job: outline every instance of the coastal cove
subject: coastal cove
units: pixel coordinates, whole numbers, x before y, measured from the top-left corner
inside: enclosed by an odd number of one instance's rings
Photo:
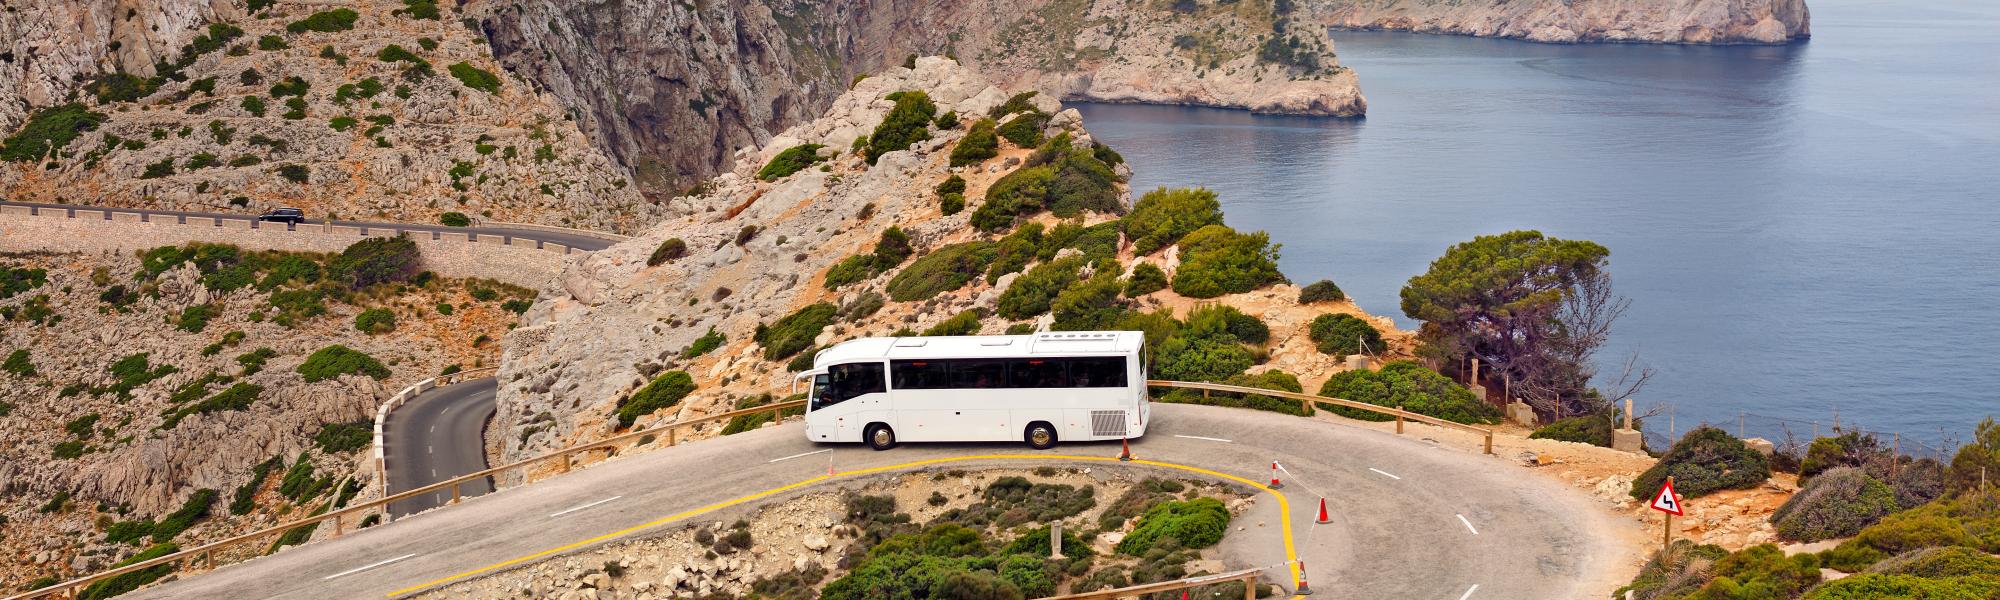
[[[1343,62],[1357,70],[1372,110],[1366,120],[1258,116],[1238,111],[1178,107],[1078,104],[1095,135],[1123,153],[1135,171],[1131,189],[1200,185],[1219,191],[1232,226],[1268,230],[1284,247],[1281,267],[1300,283],[1331,277],[1368,311],[1414,326],[1399,310],[1398,289],[1452,244],[1480,235],[1527,228],[1608,245],[1619,291],[1634,301],[1603,356],[1611,378],[1632,351],[1659,373],[1638,401],[1672,405],[1679,432],[1702,422],[1735,426],[1739,411],[1750,413],[1746,434],[1783,437],[1775,418],[1793,419],[1792,432],[1804,439],[1813,421],[1830,428],[1834,419],[1929,444],[1964,438],[1978,418],[1996,412],[2000,323],[1973,317],[2000,292],[2000,217],[1990,205],[2000,177],[2000,104],[1976,91],[2000,87],[1991,57],[2000,55],[2000,6],[1960,0],[1914,6],[1835,0],[1814,3],[1814,40],[1786,46],[1555,45],[1461,37],[1350,31],[1332,32]]]

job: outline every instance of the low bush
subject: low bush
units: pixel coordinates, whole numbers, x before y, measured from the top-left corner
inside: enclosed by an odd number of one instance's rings
[[[36,370],[30,359],[29,351],[25,349],[16,349],[8,355],[4,362],[0,362],[0,370],[14,375],[18,377],[30,377],[36,374]]]
[[[985,203],[975,210],[969,221],[974,227],[987,232],[1005,231],[1020,218],[1046,210],[1062,218],[1078,217],[1086,211],[1116,214],[1124,208],[1118,196],[1119,177],[1111,167],[1099,160],[1090,151],[1073,147],[1067,136],[1059,136],[1038,149],[1021,168],[995,181],[987,190]]]
[[[647,385],[619,403],[617,407],[617,416],[621,427],[629,427],[640,417],[674,405],[696,389],[696,385],[689,374],[684,371],[668,371],[658,375]]]
[[[1330,280],[1323,279],[1303,287],[1297,300],[1301,304],[1310,304],[1324,302],[1337,302],[1347,300],[1346,296],[1342,290]]]
[[[1530,439],[1546,439],[1581,443],[1604,447],[1611,446],[1615,417],[1608,411],[1602,414],[1567,417],[1537,429],[1530,435]]]
[[[1499,410],[1452,380],[1414,361],[1401,360],[1388,362],[1380,370],[1353,370],[1335,374],[1322,385],[1319,395],[1393,408],[1400,407],[1408,411],[1454,422],[1472,424],[1490,424],[1499,422]],[[1387,421],[1395,419],[1391,415],[1319,402],[1318,407],[1349,418],[1370,421]]]
[[[1712,576],[1710,567],[1718,560],[1730,554],[1728,550],[1714,545],[1696,545],[1691,540],[1681,539],[1672,541],[1670,553],[1654,552],[1631,583],[1614,592],[1614,598],[1638,600],[1676,600],[1687,597],[1709,582]]]
[[[302,376],[307,384],[336,378],[341,375],[360,374],[379,380],[387,378],[391,373],[381,362],[365,353],[347,347],[343,345],[336,344],[324,347],[314,352],[302,363],[296,369]]]
[[[1321,352],[1343,358],[1348,355],[1366,352],[1377,354],[1386,351],[1386,346],[1378,330],[1366,321],[1355,316],[1343,313],[1331,313],[1318,316],[1309,324],[1309,337]]]
[[[257,400],[264,388],[258,385],[246,383],[237,383],[200,402],[182,407],[167,415],[161,426],[162,429],[173,429],[181,420],[193,415],[232,410],[245,410]]]
[[[924,330],[921,335],[926,336],[964,336],[977,334],[981,327],[981,311],[975,308],[961,312]]]
[[[1038,94],[1034,90],[1015,94],[1001,104],[989,110],[988,116],[995,119],[1014,113],[1039,110],[1031,99]]]
[[[940,198],[940,213],[945,216],[955,215],[963,210],[965,205],[965,199],[962,193],[954,192],[943,194]]]
[[[47,283],[47,277],[46,270],[37,268],[15,267],[0,265],[0,299],[6,299],[42,286]]]
[[[82,103],[69,103],[36,110],[30,114],[20,130],[0,141],[0,159],[18,162],[31,162],[38,161],[65,147],[78,136],[95,129],[107,119],[106,115],[90,111]]]
[[[1277,268],[1278,248],[1270,245],[1267,233],[1242,234],[1222,225],[1207,225],[1181,238],[1181,262],[1171,282],[1173,289],[1179,294],[1195,298],[1212,298],[1225,294],[1246,292],[1286,280]]]
[[[372,444],[373,440],[372,421],[364,420],[347,423],[331,423],[322,425],[320,430],[313,436],[314,442],[323,453],[335,454],[359,450]]]
[[[726,336],[711,326],[705,334],[695,340],[681,352],[681,358],[690,359],[704,355],[720,347],[726,340]]]
[[[1050,329],[1057,331],[1088,331],[1108,329],[1115,326],[1129,308],[1130,303],[1122,298],[1120,272],[1110,269],[1101,269],[1089,278],[1075,282],[1058,294],[1050,304],[1050,311],[1055,319]]]
[[[1957,546],[1918,549],[1876,563],[1867,568],[1866,572],[1893,575],[1909,575],[1930,578],[1977,576],[2000,576],[2000,558],[1972,548]]]
[[[1310,416],[1311,410],[1300,401],[1272,396],[1213,391],[1205,393],[1199,390],[1183,389],[1173,389],[1155,399],[1162,402],[1245,408],[1303,416]],[[1223,380],[1224,384],[1300,393],[1304,389],[1295,375],[1274,369],[1252,374],[1239,374]]]
[[[219,495],[215,489],[198,489],[185,500],[180,508],[164,517],[151,530],[150,534],[153,542],[158,543],[170,541],[191,526],[210,515],[212,506]]]
[[[351,30],[359,15],[356,11],[344,7],[332,10],[317,12],[303,19],[289,23],[286,27],[287,31],[295,34],[310,31],[327,33]]]
[[[1864,467],[1879,461],[1890,461],[1894,459],[1893,452],[1872,435],[1856,431],[1848,431],[1832,437],[1815,438],[1810,444],[1800,465],[1799,475],[1802,482],[1822,472],[1843,466]]]
[[[990,118],[984,118],[977,121],[968,129],[966,134],[953,149],[949,158],[950,166],[958,167],[976,164],[997,156],[998,140],[995,121]]]
[[[916,143],[930,139],[929,126],[936,114],[937,109],[926,93],[920,90],[910,90],[891,94],[890,98],[895,104],[869,136],[865,153],[866,163],[874,165],[881,155],[893,151],[904,150]]]
[[[77,600],[103,600],[129,592],[154,582],[174,572],[177,567],[172,561],[140,570],[126,573],[94,583],[87,587],[77,596]],[[113,568],[126,566],[179,552],[179,547],[172,543],[160,543],[112,565]]]
[[[471,225],[471,219],[463,213],[457,212],[446,212],[439,215],[439,223],[446,226],[455,227],[466,227]]]
[[[664,239],[650,255],[647,261],[647,266],[655,266],[684,256],[687,248],[685,242],[679,237]]]
[[[1634,480],[1630,494],[1633,498],[1649,502],[1668,476],[1674,476],[1676,491],[1684,498],[1698,497],[1726,489],[1748,489],[1763,484],[1771,475],[1767,459],[1760,453],[1749,448],[1739,439],[1718,428],[1703,426],[1689,431],[1654,465]]]
[[[1019,147],[1028,148],[1036,147],[1044,141],[1043,131],[1050,119],[1049,115],[1038,110],[1034,110],[1019,115],[999,125],[996,129],[996,133]]]
[[[1123,293],[1128,297],[1137,297],[1152,293],[1166,288],[1168,284],[1167,276],[1163,270],[1150,263],[1138,263],[1132,269],[1131,274],[1126,283]]]
[[[418,248],[412,239],[400,237],[372,237],[353,243],[331,260],[328,269],[334,278],[348,281],[353,288],[358,289],[382,283],[407,281],[416,273],[420,260]]]
[[[2000,473],[2000,425],[1991,417],[1986,417],[1976,426],[1971,441],[1960,448],[1953,457],[1947,477],[1947,488],[1954,492],[1977,488],[1987,483],[1994,473]]]
[[[1163,541],[1170,539],[1178,542],[1178,547],[1193,548],[1205,548],[1218,543],[1226,532],[1231,514],[1221,502],[1212,498],[1197,498],[1189,501],[1167,501],[1154,506],[1141,516],[1131,532],[1115,546],[1119,553],[1134,556],[1143,556],[1162,545]]]
[[[491,72],[471,65],[467,62],[462,61],[448,66],[448,71],[466,87],[492,94],[497,94],[501,84],[501,79]]]
[[[919,258],[901,271],[888,282],[885,288],[891,299],[900,302],[927,300],[943,293],[958,290],[985,271],[997,253],[995,243],[976,241],[941,247]]]
[[[821,161],[818,151],[825,146],[819,144],[803,144],[785,149],[776,155],[755,174],[760,181],[772,181],[786,177]]]
[[[1121,224],[1137,255],[1146,255],[1177,243],[1186,235],[1209,225],[1222,225],[1223,216],[1217,196],[1213,191],[1203,188],[1169,188],[1162,187],[1146,193],[1135,202],[1129,214],[1122,218]]]
[[[1812,480],[1777,509],[1769,519],[1775,524],[1780,539],[1793,542],[1811,542],[1854,535],[1867,526],[1900,509],[1893,490],[1861,469],[1850,467],[1841,467],[1826,472]]]
[[[1012,320],[1021,320],[1037,316],[1049,311],[1057,295],[1078,281],[1078,272],[1084,262],[1079,258],[1067,258],[1038,265],[1020,276],[1000,295],[996,303],[996,311],[999,316]]]
[[[833,304],[821,302],[800,309],[768,325],[760,324],[756,330],[753,339],[764,347],[764,357],[768,360],[780,360],[791,356],[812,345],[815,339],[834,319],[837,309]]]
[[[1008,274],[1019,272],[1036,259],[1043,240],[1044,227],[1039,223],[1029,222],[996,242],[996,255],[986,272],[986,278],[989,283],[997,284],[1000,278]]]
[[[1828,567],[1847,572],[1858,572],[1882,560],[1911,551],[1936,547],[1963,546],[1989,553],[2000,553],[2000,490],[1990,489],[1984,491],[1970,491],[1885,517],[1875,524],[1865,528],[1853,538],[1821,554]]]
[[[274,457],[254,467],[252,471],[252,478],[234,491],[229,510],[232,515],[243,515],[247,514],[256,508],[255,495],[260,489],[271,473],[283,466],[281,457]]]
[[[354,329],[372,335],[386,333],[394,331],[396,327],[396,318],[393,312],[384,308],[371,308],[358,313],[354,322]]]
[[[1862,574],[1826,583],[1813,589],[1803,596],[1801,600],[1867,600],[1892,599],[1987,599],[2000,597],[2000,577],[1967,577],[1934,579],[1905,575]]]

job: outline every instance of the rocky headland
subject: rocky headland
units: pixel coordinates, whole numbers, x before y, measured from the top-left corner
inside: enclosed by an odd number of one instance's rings
[[[1611,42],[1689,44],[1782,44],[1811,37],[1809,12],[1804,0],[1570,0],[1434,2],[1406,0],[1302,0],[1302,18],[1331,27],[1354,29],[1375,29],[1522,39],[1531,41],[1555,43]]]

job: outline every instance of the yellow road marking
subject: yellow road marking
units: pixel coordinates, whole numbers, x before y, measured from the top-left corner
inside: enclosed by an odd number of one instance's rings
[[[393,591],[385,596],[391,598],[447,584],[478,575],[525,563],[570,550],[718,510],[838,478],[909,469],[938,464],[979,460],[1064,460],[1102,462],[1120,462],[1114,457],[1025,454],[993,454],[929,459],[886,466],[865,468],[814,477],[809,479],[666,516],[656,520],[460,573]],[[1284,546],[1291,583],[1297,581],[1299,567],[1293,538],[1288,499],[1282,493],[1259,482],[1203,468],[1159,461],[1136,459],[1129,463],[1192,472],[1232,481],[1269,493],[1277,499],[1280,512]]]

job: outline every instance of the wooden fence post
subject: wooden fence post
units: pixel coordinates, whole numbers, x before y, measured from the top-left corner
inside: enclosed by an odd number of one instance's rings
[[[1404,433],[1404,416],[1403,412],[1404,410],[1402,406],[1398,404],[1397,409],[1398,412],[1395,419],[1396,429],[1396,433],[1400,435]]]

